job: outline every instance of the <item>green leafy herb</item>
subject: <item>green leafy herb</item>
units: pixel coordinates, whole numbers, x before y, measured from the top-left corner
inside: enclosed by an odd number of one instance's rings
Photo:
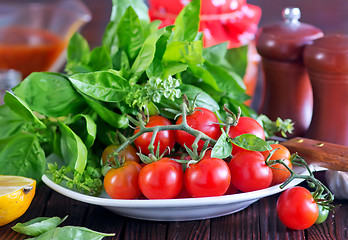
[[[272,147],[267,142],[260,138],[252,134],[242,134],[230,140],[234,143],[234,144],[244,149],[250,150],[253,151],[261,151],[272,150]]]

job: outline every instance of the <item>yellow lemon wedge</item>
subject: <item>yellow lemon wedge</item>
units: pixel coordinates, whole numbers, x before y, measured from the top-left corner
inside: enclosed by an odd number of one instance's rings
[[[18,176],[14,176],[0,175],[0,227],[18,218],[24,214],[30,205],[35,194],[36,186],[36,181],[32,179]]]

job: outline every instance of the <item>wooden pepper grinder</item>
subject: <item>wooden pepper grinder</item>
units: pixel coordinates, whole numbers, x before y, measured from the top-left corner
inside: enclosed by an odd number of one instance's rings
[[[306,136],[310,138],[348,146],[348,35],[344,34],[333,34],[314,41],[313,45],[306,47],[304,53],[304,62],[309,74],[313,90],[313,118]]]
[[[259,112],[268,116],[272,120],[276,120],[278,116],[283,119],[293,119],[295,129],[293,133],[290,137],[303,135],[309,126],[312,115],[313,102],[312,89],[306,69],[303,63],[303,51],[305,46],[312,43],[316,39],[324,36],[321,30],[311,25],[299,22],[301,14],[299,8],[285,8],[282,13],[284,21],[280,22],[261,28],[256,39],[256,44],[257,50],[262,58],[262,64],[264,76],[264,90]]]

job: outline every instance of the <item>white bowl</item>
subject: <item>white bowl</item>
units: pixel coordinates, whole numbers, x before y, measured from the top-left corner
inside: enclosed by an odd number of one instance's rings
[[[216,197],[190,198],[185,198],[158,200],[139,199],[133,200],[127,200],[111,199],[104,191],[100,196],[96,197],[85,195],[63,187],[55,183],[45,174],[42,178],[44,183],[54,190],[70,198],[83,202],[105,207],[113,212],[123,216],[140,219],[158,221],[179,221],[198,220],[222,216],[234,213],[242,210],[261,198],[276,194],[288,188],[296,185],[303,181],[303,179],[296,179],[289,183],[284,189],[280,189],[279,184],[268,188],[256,191]],[[300,170],[295,170],[297,173],[304,172],[301,168]]]

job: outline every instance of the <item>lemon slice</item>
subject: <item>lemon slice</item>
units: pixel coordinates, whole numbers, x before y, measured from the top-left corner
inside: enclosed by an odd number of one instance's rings
[[[32,179],[18,176],[12,176],[0,175],[0,227],[18,218],[24,214],[30,205],[35,194],[36,186],[36,181]]]

